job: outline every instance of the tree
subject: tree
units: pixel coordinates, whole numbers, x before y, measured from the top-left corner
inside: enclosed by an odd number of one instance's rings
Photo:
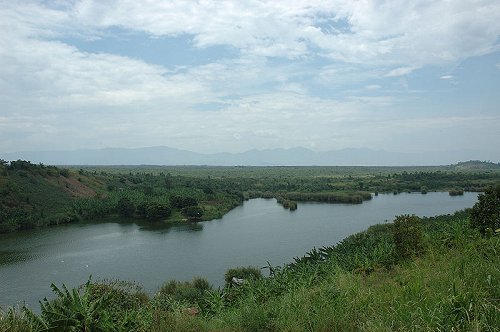
[[[159,220],[167,218],[171,215],[171,207],[164,203],[159,203],[151,202],[153,203],[148,203],[146,206],[146,218],[150,220]]]
[[[171,197],[170,198],[170,204],[175,208],[181,209],[190,206],[196,206],[198,203],[196,198],[195,197],[187,196],[175,195]]]
[[[191,220],[200,220],[204,212],[204,210],[199,206],[189,206],[182,209],[182,213]]]
[[[471,226],[478,229],[483,235],[489,232],[499,232],[500,226],[500,185],[487,189],[484,194],[480,194],[478,197],[478,202],[473,206],[470,217]]]
[[[119,214],[122,217],[128,218],[133,216],[135,212],[136,209],[134,203],[127,198],[121,198],[118,202],[116,207]]]

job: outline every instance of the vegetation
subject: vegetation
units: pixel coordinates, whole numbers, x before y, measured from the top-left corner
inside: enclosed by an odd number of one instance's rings
[[[453,189],[449,191],[449,195],[452,196],[462,196],[464,193],[465,192],[461,189]]]
[[[170,310],[176,307],[183,306],[187,308],[191,306],[196,306],[198,307],[203,306],[203,301],[206,293],[212,291],[212,287],[206,279],[202,278],[196,278],[189,282],[181,282],[174,280],[169,281],[162,286],[155,297],[155,305],[160,307],[165,310]]]
[[[496,234],[500,233],[500,185],[487,189],[485,193],[479,195],[477,204],[472,208],[471,215],[471,225],[479,230],[483,234],[490,234],[494,233]]]
[[[64,169],[41,164],[37,165],[21,160],[9,162],[0,159],[0,233],[104,217],[139,218],[151,221],[172,223],[217,219],[249,198],[274,198],[286,209],[295,210],[298,206],[297,202],[309,201],[335,203],[359,203],[372,198],[371,193],[427,192],[436,190],[449,191],[451,195],[461,193],[465,190],[482,191],[489,186],[500,182],[500,167],[496,164],[473,161],[450,166],[434,167],[205,167],[198,166],[172,167],[101,167],[97,168],[83,167]]]
[[[117,211],[121,217],[127,218],[131,217],[135,214],[136,208],[133,202],[129,199],[125,197],[119,199],[116,207]]]
[[[278,204],[282,205],[284,207],[282,208],[288,209],[291,211],[293,211],[297,209],[297,202],[281,197],[283,196],[278,196],[276,199]]]
[[[233,278],[242,279],[246,281],[261,279],[263,277],[260,269],[252,266],[242,267],[232,268],[227,271],[224,276],[225,284],[229,287],[233,285],[232,281]]]
[[[77,197],[82,197],[93,194],[93,190],[85,186],[76,179],[67,177],[69,171],[50,166],[41,165],[35,165],[25,161],[15,161],[8,163],[0,159],[0,233],[26,229],[42,226],[60,224],[74,221],[78,219],[72,209],[72,201]]]
[[[394,220],[394,235],[395,253],[398,258],[405,259],[421,255],[424,250],[422,229],[421,228],[421,220],[417,216],[401,215]]]
[[[267,266],[271,276],[263,278],[259,268],[245,267],[228,270],[225,276],[227,287],[215,291],[205,279],[197,278],[190,282],[169,281],[150,299],[140,288],[123,282],[89,282],[76,291],[52,287],[57,296],[55,300],[41,302],[41,314],[37,315],[26,309],[18,310],[10,308],[0,314],[0,330],[27,331],[50,330],[164,331],[375,331],[398,330],[497,331],[500,327],[500,254],[500,237],[495,234],[480,234],[483,227],[477,220],[499,221],[489,216],[498,216],[498,187],[486,192],[470,212],[462,211],[455,214],[422,219],[406,215],[397,217],[393,223],[373,226],[363,232],[350,236],[334,246],[315,249],[282,267]],[[231,283],[233,277],[246,280],[238,285]]]

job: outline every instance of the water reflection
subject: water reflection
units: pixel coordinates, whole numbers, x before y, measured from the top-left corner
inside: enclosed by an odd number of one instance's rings
[[[0,251],[0,265],[13,263],[18,262],[26,261],[30,259],[36,258],[36,256],[31,253],[27,251],[16,251],[13,250],[9,251]]]
[[[191,232],[198,232],[203,230],[203,224],[198,222],[191,222],[186,225],[185,224],[185,229]]]

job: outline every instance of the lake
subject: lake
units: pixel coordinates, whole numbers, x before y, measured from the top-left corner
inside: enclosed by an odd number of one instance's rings
[[[383,223],[401,214],[415,214],[421,216],[430,216],[449,213],[473,206],[477,199],[477,193],[466,193],[462,196],[451,196],[443,192],[423,195],[419,193],[374,196],[372,200],[356,205],[345,204],[299,203],[298,210],[292,212],[284,209],[273,199],[253,199],[232,210],[221,219],[166,228],[151,227],[149,223],[115,222],[87,222],[9,234],[0,235],[0,305],[5,306],[23,302],[38,311],[38,301],[46,297],[53,297],[49,286],[53,282],[59,286],[64,283],[69,287],[75,287],[85,282],[91,274],[94,281],[113,278],[139,282],[149,293],[154,293],[162,283],[170,279],[189,280],[197,276],[206,277],[214,286],[222,286],[224,272],[231,267],[251,265],[261,267],[266,266],[268,261],[273,265],[282,265],[292,261],[293,257],[301,256],[314,247],[333,245],[349,235],[363,230],[374,224]]]

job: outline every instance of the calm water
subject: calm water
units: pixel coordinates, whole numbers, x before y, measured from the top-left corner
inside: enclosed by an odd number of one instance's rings
[[[380,195],[360,205],[305,203],[299,203],[298,210],[291,212],[282,208],[274,200],[258,199],[247,201],[220,219],[187,226],[153,229],[133,223],[81,223],[0,236],[0,305],[11,305],[25,301],[30,307],[38,308],[38,300],[52,296],[49,285],[53,282],[58,285],[64,284],[74,287],[84,283],[91,274],[94,280],[115,278],[140,282],[148,292],[153,292],[165,281],[170,279],[189,280],[196,276],[204,276],[217,286],[222,285],[224,272],[229,268],[244,265],[266,266],[268,260],[273,265],[282,265],[316,247],[334,244],[351,234],[365,229],[370,225],[385,222],[402,213],[429,216],[453,212],[473,205],[477,199],[477,193],[467,193],[463,196],[451,197],[446,193],[430,193],[426,195],[416,194]]]

